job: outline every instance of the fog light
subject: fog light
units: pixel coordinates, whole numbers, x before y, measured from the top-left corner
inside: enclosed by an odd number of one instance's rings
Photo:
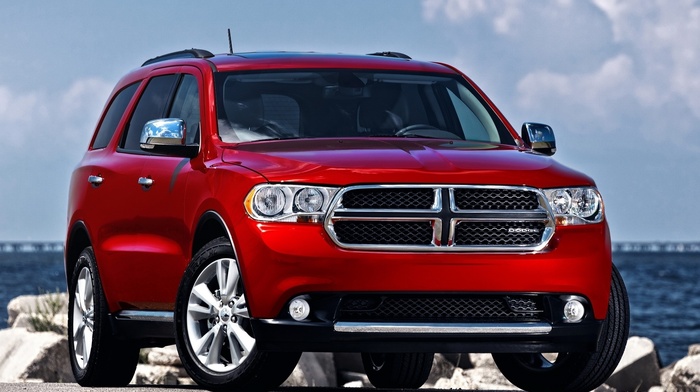
[[[310,306],[308,302],[304,299],[300,297],[297,297],[290,302],[289,308],[289,312],[291,316],[294,320],[299,321],[306,319],[310,313]]]
[[[575,299],[571,299],[567,301],[564,307],[564,321],[569,323],[573,323],[580,322],[583,318],[585,314],[585,310],[583,304],[579,300]]]

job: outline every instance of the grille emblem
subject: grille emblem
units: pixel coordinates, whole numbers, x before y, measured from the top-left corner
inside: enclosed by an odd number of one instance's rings
[[[528,233],[535,234],[539,233],[539,230],[537,229],[525,228],[509,228],[508,231],[508,233]]]

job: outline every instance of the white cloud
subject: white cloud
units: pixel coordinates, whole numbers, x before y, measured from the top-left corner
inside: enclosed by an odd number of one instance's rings
[[[427,20],[432,21],[442,17],[453,23],[460,23],[474,17],[485,16],[491,19],[493,28],[496,33],[506,34],[511,31],[511,25],[521,17],[520,8],[524,3],[517,0],[505,0],[496,2],[488,0],[423,0],[423,15]]]
[[[633,60],[625,55],[620,55],[606,62],[597,70],[591,73],[584,73],[567,75],[544,70],[532,72],[521,79],[517,87],[518,97],[518,105],[522,108],[528,110],[546,107],[553,111],[577,113],[583,113],[587,116],[597,117],[604,120],[609,117],[614,117],[620,106],[619,101],[624,100],[636,83],[633,77]]]
[[[75,81],[63,91],[50,91],[46,90],[18,92],[6,86],[0,86],[0,131],[4,139],[0,145],[0,167],[4,167],[0,179],[0,221],[4,223],[0,229],[0,238],[24,240],[29,239],[45,239],[58,240],[56,236],[65,224],[65,215],[70,174],[85,150],[97,119],[112,86],[100,79],[89,78]]]
[[[55,154],[50,150],[58,145],[71,144],[76,140],[76,136],[83,139],[93,131],[93,127],[112,86],[96,77],[74,81],[65,91],[54,92],[42,91],[17,92],[5,86],[0,86],[0,124],[4,130],[5,152],[5,159],[15,154],[17,148],[46,148],[46,153],[50,155]]]
[[[600,8],[611,22],[616,41],[628,47],[639,63],[639,78],[642,86],[636,92],[639,98],[646,96],[647,104],[649,91],[663,92],[659,103],[666,102],[669,98],[680,97],[688,106],[696,117],[700,118],[700,40],[700,5],[697,1],[685,0],[670,2],[662,0],[592,0],[595,5]]]

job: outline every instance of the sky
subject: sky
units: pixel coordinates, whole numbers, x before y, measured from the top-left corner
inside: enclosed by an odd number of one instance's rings
[[[551,124],[557,137],[557,160],[593,177],[603,195],[613,241],[700,241],[700,174],[700,0],[364,0],[146,1],[2,1],[0,36],[0,241],[61,241],[65,238],[69,175],[83,155],[110,90],[121,76],[156,55],[193,47],[220,53],[228,51],[227,28],[232,31],[235,52],[272,50],[331,52],[358,54],[389,50],[403,52],[416,59],[451,63],[472,78],[498,106],[517,130],[526,121]]]

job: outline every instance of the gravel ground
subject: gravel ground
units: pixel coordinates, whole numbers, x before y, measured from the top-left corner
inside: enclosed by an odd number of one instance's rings
[[[195,387],[190,387],[148,386],[131,386],[119,388],[83,388],[76,384],[44,383],[24,383],[6,384],[0,383],[0,391],[5,392],[149,392],[192,391],[205,391]],[[377,391],[377,389],[365,388],[305,388],[295,387],[293,388],[281,388],[277,390],[280,392],[320,392]],[[419,391],[443,391],[445,390],[425,389]],[[500,392],[509,392],[507,391],[497,391]]]

